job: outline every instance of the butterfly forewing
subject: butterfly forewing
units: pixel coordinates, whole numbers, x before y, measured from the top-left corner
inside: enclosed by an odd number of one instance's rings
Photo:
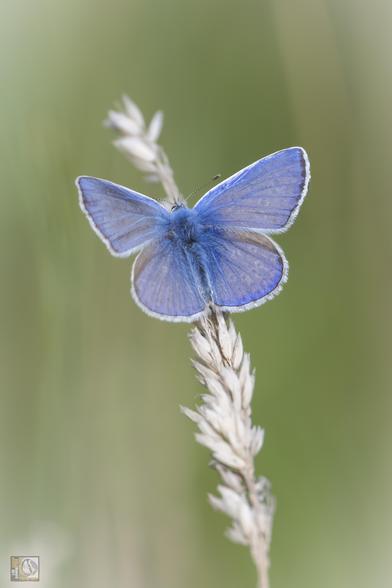
[[[109,181],[87,176],[83,176],[77,179],[81,207],[87,216],[94,230],[104,242],[112,254],[118,256],[127,256],[148,242],[161,236],[167,225],[169,217],[169,212],[155,200]]]
[[[225,227],[245,228],[265,232],[282,232],[288,228],[295,219],[301,204],[306,194],[310,177],[308,157],[305,151],[299,147],[292,147],[278,152],[257,161],[215,187],[202,197],[195,207],[199,212],[204,223]]]

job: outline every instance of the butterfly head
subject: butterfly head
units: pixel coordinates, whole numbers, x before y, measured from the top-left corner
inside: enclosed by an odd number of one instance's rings
[[[177,211],[177,210],[185,208],[185,204],[183,203],[176,203],[171,207],[170,212],[173,213]]]

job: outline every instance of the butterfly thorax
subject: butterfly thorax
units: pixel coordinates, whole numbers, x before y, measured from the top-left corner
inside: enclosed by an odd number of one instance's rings
[[[199,242],[202,231],[202,228],[198,219],[197,213],[194,209],[190,209],[185,207],[178,207],[171,212],[168,234],[169,239],[177,241],[179,245],[181,245],[186,248],[192,248]]]

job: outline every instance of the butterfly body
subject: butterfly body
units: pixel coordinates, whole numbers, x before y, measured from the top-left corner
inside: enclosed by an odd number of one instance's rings
[[[77,180],[81,206],[94,230],[105,243],[113,255],[123,257],[140,250],[132,271],[132,293],[135,300],[144,311],[163,320],[191,322],[199,318],[213,305],[227,312],[241,311],[258,306],[278,293],[287,278],[288,265],[282,250],[270,239],[269,234],[283,232],[293,223],[306,193],[310,177],[308,157],[302,148],[295,147],[283,150],[256,162],[223,182],[205,194],[192,209],[183,204],[177,205],[169,211],[153,199],[107,181],[83,176]]]
[[[181,267],[181,273],[185,275],[188,282],[192,282],[197,285],[197,289],[199,293],[204,305],[210,302],[212,298],[209,277],[209,266],[208,262],[210,255],[210,250],[213,246],[214,236],[214,230],[211,226],[207,226],[202,223],[197,209],[193,208],[189,208],[184,205],[178,205],[171,211],[167,226],[163,231],[161,250],[165,251],[171,250],[170,258],[174,258]]]

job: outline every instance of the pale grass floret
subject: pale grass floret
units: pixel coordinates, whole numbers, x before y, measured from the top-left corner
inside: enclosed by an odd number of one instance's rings
[[[110,110],[104,124],[119,133],[120,137],[114,140],[114,144],[120,151],[124,153],[135,167],[144,173],[147,180],[153,182],[161,182],[170,200],[169,204],[175,204],[181,202],[181,196],[174,180],[174,175],[165,152],[157,142],[161,133],[163,125],[163,113],[157,110],[150,123],[146,125],[143,115],[137,105],[127,96],[123,96],[122,111]]]
[[[194,411],[181,406],[181,411],[197,425],[196,440],[211,451],[213,459],[212,463],[222,480],[218,487],[218,496],[208,495],[211,505],[231,518],[232,524],[226,534],[231,540],[249,547],[258,572],[258,588],[268,588],[268,554],[271,536],[274,506],[269,483],[264,477],[256,478],[254,459],[263,446],[264,431],[251,423],[251,404],[255,381],[248,354],[244,352],[241,336],[237,333],[232,321],[221,312],[211,307],[209,315],[202,317],[189,336],[197,358],[193,363],[199,380],[208,392],[201,396],[202,403]],[[115,146],[124,153],[137,169],[143,172],[148,180],[161,182],[167,196],[166,204],[168,208],[183,201],[175,182],[173,172],[165,152],[157,142],[163,126],[163,115],[159,110],[147,126],[139,108],[125,95],[121,111],[110,110],[105,124],[121,135],[114,142]]]

